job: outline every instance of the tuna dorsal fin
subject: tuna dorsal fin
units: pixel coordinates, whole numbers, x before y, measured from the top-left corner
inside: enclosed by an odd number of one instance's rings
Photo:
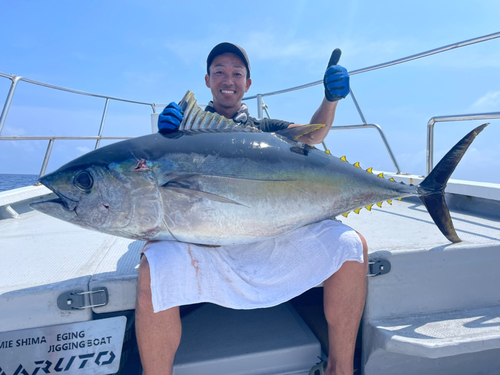
[[[232,120],[218,114],[205,111],[199,107],[193,93],[190,91],[187,92],[179,104],[183,111],[183,118],[178,130],[185,133],[210,132],[262,132],[258,128],[251,126],[247,126],[237,123]]]
[[[293,140],[298,141],[301,137],[326,126],[326,124],[308,124],[310,125],[305,125],[290,127],[286,129],[276,132],[276,134],[280,135]]]

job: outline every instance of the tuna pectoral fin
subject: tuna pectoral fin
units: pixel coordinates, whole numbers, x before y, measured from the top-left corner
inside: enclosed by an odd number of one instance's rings
[[[475,138],[488,124],[483,124],[469,133],[463,138],[447,153],[418,187],[419,198],[423,202],[437,226],[446,237],[452,242],[459,242],[461,241],[455,231],[444,197],[444,190],[449,179],[458,164],[468,148]]]
[[[301,137],[326,126],[326,124],[308,124],[310,125],[291,126],[286,129],[276,132],[276,134],[280,135],[293,140],[298,141]]]
[[[181,194],[192,199],[197,199],[201,198],[210,200],[215,201],[221,203],[225,203],[246,206],[238,202],[215,194],[214,194],[201,191],[167,184],[161,187],[164,189],[166,189],[176,193]]]

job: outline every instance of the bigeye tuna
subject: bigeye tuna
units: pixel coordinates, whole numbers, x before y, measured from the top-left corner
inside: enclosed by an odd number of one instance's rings
[[[305,225],[334,217],[347,212],[376,203],[402,197],[419,196],[442,233],[452,242],[459,242],[444,199],[444,189],[449,178],[468,147],[487,124],[482,125],[472,131],[454,146],[419,186],[409,186],[378,177],[315,148],[296,141],[302,136],[325,125],[309,125],[291,128],[275,133],[265,133],[251,127],[245,127],[216,114],[203,111],[198,107],[192,93],[188,92],[180,104],[184,112],[184,118],[179,131],[165,135],[157,133],[120,142],[95,150],[72,161],[39,180],[57,195],[57,199],[30,204],[36,210],[86,228],[132,239],[149,240],[170,240],[211,245],[243,244],[258,241],[285,233]]]

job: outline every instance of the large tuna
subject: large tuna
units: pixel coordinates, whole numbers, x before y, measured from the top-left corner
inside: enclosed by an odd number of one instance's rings
[[[298,127],[275,133],[267,133],[239,125],[218,115],[205,112],[198,107],[192,94],[188,93],[181,103],[184,110],[184,119],[180,131],[167,135],[153,134],[116,143],[91,152],[74,160],[39,180],[56,193],[59,199],[31,204],[33,208],[47,214],[83,227],[127,238],[147,240],[172,240],[211,245],[248,243],[279,235],[310,223],[330,218],[375,203],[406,196],[418,195],[441,231],[452,243],[460,241],[454,229],[444,198],[444,189],[448,179],[473,139],[487,124],[478,127],[461,140],[442,160],[418,187],[404,185],[380,178],[321,151],[293,140],[317,128],[317,125]]]

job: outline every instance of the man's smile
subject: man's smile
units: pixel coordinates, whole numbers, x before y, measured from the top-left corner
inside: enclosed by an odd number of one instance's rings
[[[250,78],[246,78],[248,73],[244,63],[239,56],[232,53],[225,53],[215,57],[212,62],[209,68],[209,73],[205,77],[206,85],[211,89],[213,97],[213,106],[216,111],[227,118],[231,118],[241,108],[241,101],[245,92],[247,92],[251,84]]]

